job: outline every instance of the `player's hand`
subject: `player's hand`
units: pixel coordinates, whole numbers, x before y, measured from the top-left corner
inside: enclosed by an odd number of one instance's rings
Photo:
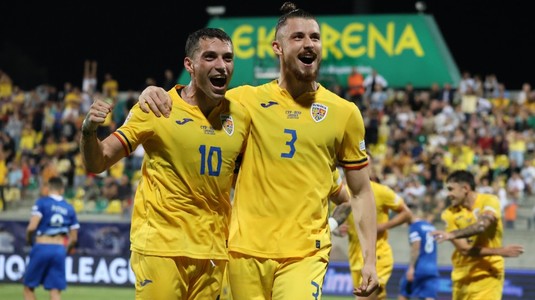
[[[167,92],[162,88],[154,86],[149,86],[143,90],[138,99],[138,102],[141,110],[147,113],[151,111],[158,117],[162,115],[167,118],[169,117],[172,106],[172,101]]]
[[[82,126],[82,132],[93,132],[97,130],[98,126],[104,123],[107,116],[112,110],[112,101],[108,99],[104,99],[101,95],[95,95],[93,104],[90,107],[89,111],[84,120]]]
[[[515,244],[511,244],[513,245],[508,245],[504,247],[503,246],[503,251],[502,256],[505,257],[517,257],[524,253],[524,247],[521,245]]]
[[[454,238],[453,234],[443,231],[437,230],[430,233],[432,234],[432,235],[435,240],[439,243],[440,243],[444,241],[450,240]]]
[[[375,265],[365,264],[361,272],[362,281],[360,285],[353,290],[353,294],[360,297],[366,297],[370,295],[374,292],[380,287],[376,271]]]

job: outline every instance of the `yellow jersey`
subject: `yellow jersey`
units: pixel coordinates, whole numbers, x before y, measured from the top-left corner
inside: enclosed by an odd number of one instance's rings
[[[173,87],[169,92],[172,102],[172,110],[169,118],[158,118],[154,114],[142,112],[137,104],[132,108],[123,125],[113,133],[122,142],[127,156],[139,145],[143,145],[145,153],[141,171],[143,175],[139,183],[135,194],[131,230],[131,250],[145,255],[168,256],[183,256],[200,259],[228,259],[227,249],[228,227],[231,207],[230,202],[230,193],[236,158],[243,151],[249,131],[250,117],[241,104],[222,100],[207,119],[199,108],[186,103]]]
[[[396,211],[403,205],[404,200],[389,187],[385,185],[372,181],[371,182],[371,186],[376,202],[376,210],[377,222],[378,224],[385,223],[389,220],[389,214],[391,210]],[[363,266],[363,261],[362,252],[352,214],[351,213],[346,222],[348,223],[348,235],[349,241],[348,254],[350,265],[350,269],[353,271],[361,270]],[[390,244],[388,242],[388,231],[385,231],[377,235],[376,250],[376,256],[381,258],[382,260],[387,259],[393,260],[391,248]]]
[[[358,107],[319,85],[317,91],[304,94],[295,100],[285,89],[280,88],[276,81],[255,87],[242,86],[229,90],[226,96],[243,104],[250,113],[252,122],[251,129],[236,185],[230,229],[229,250],[253,256],[271,258],[303,257],[312,255],[320,250],[327,259],[331,246],[330,232],[327,222],[329,210],[328,205],[328,197],[333,187],[333,174],[338,162],[342,167],[360,169],[368,164],[364,139],[365,130],[361,114]]]
[[[442,219],[445,223],[447,232],[465,228],[477,222],[479,215],[484,212],[493,214],[497,220],[496,224],[479,235],[466,238],[467,242],[473,247],[482,247],[497,248],[502,246],[503,226],[501,218],[500,206],[498,198],[495,195],[479,193],[472,208],[470,209],[460,205],[448,207],[441,215]],[[462,255],[458,250],[454,250],[452,257],[452,271],[451,275],[452,281],[464,280],[484,275],[504,274],[504,257],[496,255],[492,256],[475,257]]]

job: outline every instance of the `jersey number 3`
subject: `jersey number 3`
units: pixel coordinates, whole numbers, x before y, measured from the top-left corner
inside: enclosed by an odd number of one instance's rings
[[[285,143],[289,148],[289,152],[285,152],[281,153],[281,157],[284,158],[292,158],[296,152],[295,145],[294,145],[297,139],[297,135],[295,130],[291,129],[284,129],[284,133],[290,135],[291,137],[291,139]]]

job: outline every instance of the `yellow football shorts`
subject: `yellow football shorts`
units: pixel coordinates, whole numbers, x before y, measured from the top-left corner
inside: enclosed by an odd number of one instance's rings
[[[229,277],[231,288],[232,296],[234,300],[257,300],[270,299],[274,300],[287,299],[321,299],[321,292],[323,283],[327,268],[328,261],[319,255],[302,258],[269,259],[249,256],[234,252],[230,252],[229,257]]]
[[[210,299],[215,299],[219,296],[223,279],[223,274],[228,261],[203,259],[196,259],[185,257],[164,257],[143,255],[132,251],[131,258],[131,266],[136,278],[135,289],[135,300],[158,300],[195,299],[201,300]]]
[[[504,276],[498,276],[496,277],[488,275],[490,276],[484,276],[479,278],[475,278],[471,280],[465,280],[452,283],[452,290],[453,300],[498,300],[502,299],[502,294],[504,282]]]

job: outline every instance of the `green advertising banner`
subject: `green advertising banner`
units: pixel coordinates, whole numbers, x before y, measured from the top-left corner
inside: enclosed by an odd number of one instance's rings
[[[460,79],[460,73],[452,57],[432,16],[423,14],[407,15],[358,15],[336,16],[318,16],[322,35],[323,55],[319,81],[327,87],[334,82],[346,87],[347,77],[355,66],[365,76],[375,69],[384,76],[391,88],[401,88],[410,82],[417,88],[429,88],[433,82],[442,85],[446,82],[456,86]],[[231,86],[246,84],[258,85],[269,81],[278,77],[278,62],[271,48],[271,42],[274,38],[275,25],[277,21],[277,17],[259,17],[255,18],[213,18],[206,27],[222,28],[230,35],[234,43],[235,59],[235,70]],[[189,82],[189,74],[184,70],[179,79],[180,84]]]

